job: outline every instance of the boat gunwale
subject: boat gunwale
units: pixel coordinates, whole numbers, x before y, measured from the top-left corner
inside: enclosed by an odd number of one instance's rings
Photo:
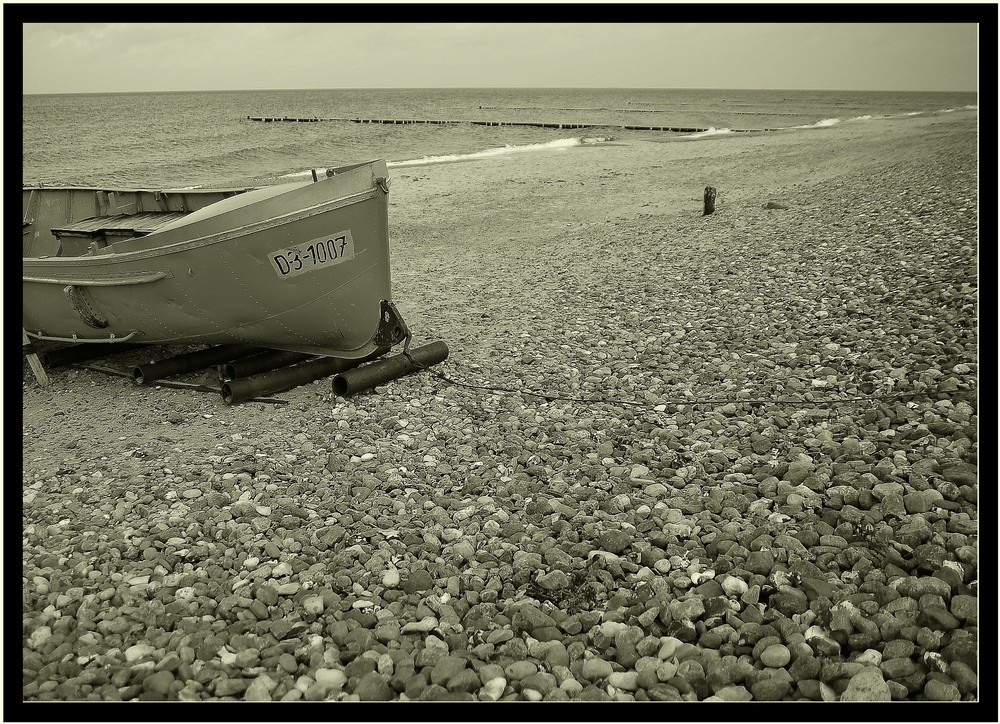
[[[147,193],[151,194],[162,193],[168,194],[209,193],[231,193],[240,194],[266,187],[265,186],[235,187],[153,188],[131,188],[84,186],[57,186],[35,185],[22,185],[22,191],[76,191],[114,193]]]
[[[113,251],[110,246],[103,249],[98,254],[69,257],[22,257],[22,268],[27,265],[33,268],[45,268],[106,266],[110,263],[122,263],[165,256],[215,244],[285,225],[290,224],[376,197],[380,188],[376,182],[372,187],[356,193],[334,199],[242,226],[149,249],[140,249],[129,251]],[[154,238],[158,231],[139,238],[144,239]]]
[[[273,184],[265,184],[258,186],[220,187],[203,186],[189,187],[161,188],[141,188],[82,186],[48,186],[41,182],[34,184],[22,185],[22,191],[78,191],[128,193],[233,193],[240,194],[274,186],[298,183],[292,179]],[[372,166],[378,164],[383,159],[371,159],[366,161],[326,169],[334,171],[336,175],[342,175],[366,166]]]

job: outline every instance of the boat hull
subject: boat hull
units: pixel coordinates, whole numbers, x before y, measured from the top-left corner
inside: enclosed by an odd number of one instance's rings
[[[110,244],[78,257],[23,258],[23,326],[34,338],[102,342],[113,340],[154,344],[198,343],[219,344],[235,343],[353,359],[367,356],[390,339],[392,344],[402,340],[406,328],[399,320],[386,318],[386,302],[391,301],[385,162],[375,162],[320,181],[252,191],[212,204],[151,234]]]

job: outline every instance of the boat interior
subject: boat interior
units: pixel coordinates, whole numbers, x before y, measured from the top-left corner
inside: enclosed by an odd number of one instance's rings
[[[81,256],[104,248],[116,242],[145,236],[202,208],[252,189],[196,189],[153,191],[149,190],[61,188],[26,188],[23,195],[22,256],[36,258]]]
[[[116,243],[115,251],[128,251],[145,248],[145,243],[130,241],[142,238],[156,231],[166,231],[200,210],[234,196],[255,192],[243,199],[231,201],[211,211],[236,209],[251,199],[255,200],[278,194],[290,187],[301,186],[303,182],[283,181],[277,184],[242,188],[189,188],[158,190],[132,189],[106,189],[63,187],[24,187],[23,192],[22,256],[34,258],[61,257],[75,257],[111,251],[108,247]],[[336,176],[378,162],[367,161],[326,169],[323,176]],[[320,176],[313,170],[313,182]]]

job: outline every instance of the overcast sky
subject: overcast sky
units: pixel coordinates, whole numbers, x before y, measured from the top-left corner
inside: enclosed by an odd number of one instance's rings
[[[23,92],[28,93],[223,90],[308,88],[515,87],[748,88],[827,90],[976,91],[978,83],[978,27],[972,23],[871,24],[689,23],[480,23],[367,23],[345,24],[311,23],[217,24],[185,23],[35,23],[23,25]],[[166,5],[164,9],[189,13],[188,6]]]

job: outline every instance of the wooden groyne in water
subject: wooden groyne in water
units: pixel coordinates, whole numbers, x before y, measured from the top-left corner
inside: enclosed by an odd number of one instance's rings
[[[421,124],[460,124],[490,126],[514,126],[562,129],[606,128],[627,130],[693,133],[707,132],[712,129],[701,127],[687,127],[575,123],[558,123],[515,121],[453,120],[447,119],[386,119],[364,118],[274,117],[263,116],[257,117],[247,115],[246,119],[250,121],[263,122],[306,123],[335,121],[365,124],[385,124],[398,125]],[[776,129],[762,128],[764,129],[728,129],[735,133],[756,133],[772,131]]]
[[[575,108],[571,107],[549,108],[538,106],[514,107],[479,105],[479,110],[546,110],[598,112],[603,111],[622,113],[660,113],[671,112],[672,109],[642,108],[609,108],[605,107],[589,108]],[[776,112],[766,111],[728,111],[733,115],[782,116],[807,116],[812,114],[806,113]],[[750,104],[729,104],[733,106],[749,107]],[[689,112],[695,109],[683,109]],[[682,106],[687,104],[676,104]]]

